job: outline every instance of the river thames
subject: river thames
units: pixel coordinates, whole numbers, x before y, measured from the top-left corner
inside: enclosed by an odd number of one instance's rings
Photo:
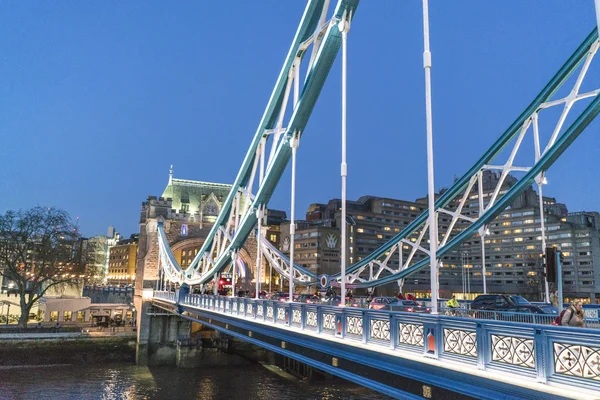
[[[375,392],[339,380],[329,381],[305,382],[294,379],[285,379],[258,364],[210,368],[180,369],[173,367],[140,367],[129,364],[109,364],[107,365],[60,365],[16,367],[0,369],[0,398],[13,400],[44,399],[67,399],[71,400],[96,399],[110,400],[125,399],[129,400],[148,399],[184,400],[191,399],[205,400],[214,399],[260,399],[264,400],[337,399],[351,400],[364,399],[386,399],[388,398]]]

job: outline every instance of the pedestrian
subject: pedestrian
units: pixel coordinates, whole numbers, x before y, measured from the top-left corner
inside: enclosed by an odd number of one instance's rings
[[[558,293],[558,291],[554,291],[551,296],[551,301],[552,305],[558,308],[558,309],[562,309],[563,305],[561,304],[560,303]]]
[[[562,317],[561,324],[563,326],[580,327],[584,327],[584,320],[583,303],[580,301],[573,301]]]

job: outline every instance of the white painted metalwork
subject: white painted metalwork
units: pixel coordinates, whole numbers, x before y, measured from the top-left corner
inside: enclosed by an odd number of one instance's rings
[[[553,342],[554,366],[554,370],[559,374],[578,377],[583,379],[600,380],[600,347],[578,345],[567,343]]]
[[[509,336],[491,334],[492,354],[492,361],[495,361],[528,368],[535,369],[535,358],[534,341],[533,339]]]
[[[322,321],[322,325],[323,329],[330,330],[335,330],[335,314],[329,313],[323,313],[322,316],[323,320]]]
[[[420,347],[424,347],[424,342],[423,325],[418,324],[400,323],[399,322],[398,327],[399,334],[398,341],[399,344],[406,344]]]
[[[363,321],[362,316],[347,316],[346,319],[346,332],[355,335],[362,336],[363,334],[363,327],[362,323]]]
[[[443,328],[444,342],[444,352],[453,353],[473,357],[477,357],[477,347],[476,332],[457,329]]]
[[[429,27],[428,0],[423,0],[423,12],[424,44],[423,63],[425,72],[426,110],[427,145],[428,195],[429,223],[429,232],[430,270],[431,288],[432,314],[438,314],[438,280],[439,278],[437,253],[438,239],[437,228],[438,222],[435,210],[434,166],[433,161],[432,111],[431,96],[431,67],[432,65],[429,38]]]
[[[257,233],[256,237],[257,243],[257,253],[255,269],[255,298],[258,299],[260,294],[260,284],[262,261],[262,248],[261,244],[262,234],[262,230],[261,225],[263,217],[264,212],[264,208],[259,206],[260,207],[256,210],[257,222]]]
[[[293,302],[294,278],[294,264],[295,242],[295,233],[296,229],[295,218],[295,197],[296,175],[296,161],[297,151],[299,144],[299,137],[296,131],[290,143],[292,150],[292,165],[291,188],[291,199],[290,234],[290,257],[288,278],[289,286],[289,301]],[[295,92],[296,101],[297,99],[297,93]]]
[[[341,173],[342,190],[341,199],[341,246],[341,305],[345,305],[346,289],[346,252],[347,242],[346,234],[347,226],[346,217],[347,173],[346,150],[347,111],[347,35],[350,29],[351,14],[347,17],[345,10],[342,17],[337,26],[342,34],[342,92],[341,96],[342,104],[342,150]]]
[[[184,281],[190,285],[205,283],[216,270],[221,271],[229,264],[232,251],[238,249],[243,243],[242,239],[248,235],[249,221],[254,221],[254,212],[260,205],[257,196],[265,185],[271,184],[274,180],[270,171],[274,167],[281,168],[282,157],[279,156],[285,146],[289,145],[292,136],[300,137],[305,122],[297,123],[292,134],[289,124],[297,120],[296,110],[302,105],[301,94],[315,90],[309,86],[312,82],[308,77],[316,70],[322,76],[328,58],[337,51],[336,45],[331,46],[339,36],[333,32],[344,9],[357,7],[355,2],[339,1],[334,16],[326,23],[329,1],[319,2],[310,1],[305,16],[300,26],[305,26],[319,12],[319,20],[314,26],[314,34],[300,42],[297,34],[274,92],[271,100],[261,122],[261,127],[242,166],[243,176],[239,175],[209,236],[187,270],[183,271],[177,263],[173,263],[170,279],[176,279],[180,283]],[[300,82],[300,71],[302,63],[308,59],[307,80]],[[312,44],[312,56],[304,58]],[[292,113],[288,113],[288,102],[292,100]],[[231,193],[239,193],[236,199]],[[179,272],[180,278],[176,276],[175,272]],[[323,54],[326,47],[327,55]],[[288,65],[288,60],[294,60]]]
[[[429,212],[379,249],[372,255],[353,266],[346,267],[345,218],[341,219],[344,231],[342,235],[344,272],[332,277],[332,283],[344,286],[351,285],[371,287],[401,279],[415,270],[412,266],[420,267],[432,258],[432,296],[436,295],[438,274],[437,257],[457,244],[456,236],[470,227],[469,234],[479,231],[482,242],[482,270],[485,278],[485,238],[488,234],[485,225],[498,214],[496,203],[506,206],[502,201],[505,191],[502,187],[510,172],[529,172],[533,168],[543,177],[547,163],[542,161],[553,155],[568,114],[577,101],[598,96],[600,89],[579,93],[582,82],[598,49],[599,41],[591,35],[583,44],[590,46],[576,81],[569,94],[561,99],[551,99],[575,67],[569,66],[564,78],[553,78],[552,89],[542,93],[515,126],[521,127],[517,135],[511,126],[506,134],[464,178],[468,183],[463,180],[451,191],[452,197],[440,207],[436,207],[433,200],[433,142],[428,140]],[[345,9],[343,18],[333,18],[325,24],[326,9],[319,10],[321,19],[310,38],[303,35],[300,47],[294,47],[281,75],[278,98],[282,106],[277,106],[269,123],[262,124],[244,162],[243,178],[238,177],[208,240],[187,270],[183,271],[174,259],[164,232],[158,236],[162,275],[166,282],[185,283],[191,285],[205,283],[214,277],[216,285],[217,273],[230,264],[232,252],[242,246],[244,235],[238,232],[245,229],[247,233],[254,223],[256,209],[266,206],[269,196],[261,200],[262,192],[274,166],[281,168],[282,164],[275,165],[278,154],[287,151],[293,134],[302,135],[292,122],[293,117],[286,121],[286,108],[294,86],[292,117],[303,102],[301,97],[309,87],[309,78],[300,86],[299,69],[309,45],[313,44],[313,56],[309,62],[308,77],[312,68],[319,65],[319,58],[332,30],[342,31],[344,90],[343,99],[345,103],[345,61],[347,33],[345,21],[350,22],[354,5]],[[424,26],[424,66],[426,78],[426,94],[428,139],[432,136],[431,107],[431,84],[430,79],[431,55],[429,45],[427,0],[423,0]],[[563,105],[563,111],[545,147],[540,147],[538,129],[539,114],[544,110],[559,105]],[[536,142],[536,161],[530,165],[513,165],[525,135],[532,125]],[[312,277],[305,270],[300,273],[274,249],[269,260],[270,267],[280,268],[293,281],[311,282]],[[489,170],[500,171],[500,178],[487,203],[483,201],[481,178],[483,172]],[[479,212],[476,219],[470,211],[462,212],[471,195],[475,181],[479,181]],[[449,215],[452,219],[444,233],[438,234],[438,213]],[[496,161],[501,151],[515,139],[511,154],[504,163]],[[397,268],[387,264],[396,250],[400,263]],[[342,164],[343,190],[344,194],[347,169],[344,154]],[[407,258],[403,256],[404,246],[411,251]],[[344,102],[343,129],[345,133],[345,106]],[[347,3],[341,2],[338,7],[348,7]],[[429,241],[423,238],[429,232]],[[459,239],[464,240],[464,234]]]
[[[309,275],[303,272],[303,268],[298,266],[290,268],[290,260],[285,257],[267,238],[261,236],[259,239],[260,251],[272,268],[283,277],[289,279],[291,271],[293,279],[292,280],[297,283],[305,285],[316,282],[316,274]]]
[[[369,320],[370,326],[370,330],[369,334],[371,338],[381,340],[390,341],[390,320],[374,319]]]
[[[517,171],[529,172],[556,143],[560,135],[564,131],[563,126],[566,118],[574,103],[587,98],[596,97],[600,92],[600,88],[580,94],[579,89],[600,46],[600,41],[596,40],[589,48],[569,95],[561,99],[544,102],[528,116],[524,120],[505,162],[484,164],[481,169],[471,176],[465,190],[459,193],[448,205],[454,205],[453,210],[447,207],[438,207],[435,214],[443,213],[452,217],[451,221],[441,234],[433,237],[439,237],[438,253],[447,248],[454,237],[468,227],[482,219],[489,219],[490,211],[493,207],[506,193],[507,189],[503,189],[503,185],[510,172]],[[424,234],[429,228],[429,219],[406,235],[399,234],[389,242],[390,249],[384,254],[355,269],[351,268],[347,275],[347,283],[353,286],[376,286],[378,281],[405,269],[429,256],[431,245],[431,234],[428,245],[424,240]],[[563,113],[552,129],[552,133],[542,152],[541,149],[538,122],[542,111],[558,105],[564,105]],[[513,164],[526,135],[531,130],[535,146],[535,161],[531,165],[515,167]],[[490,191],[484,194],[482,176],[485,170],[495,170],[501,174],[496,185],[492,190],[487,202],[483,200]],[[399,258],[403,263],[396,271],[387,265],[388,255],[396,251],[402,252],[402,246],[410,246],[411,252],[406,259]],[[482,259],[482,275],[485,294],[487,291],[486,278],[485,245],[486,237],[490,236],[487,225],[483,226],[477,230],[481,239]],[[477,198],[479,209],[477,216],[465,214],[465,205],[470,198]],[[334,283],[340,282],[339,278],[335,276]],[[478,189],[473,193],[475,183]],[[414,259],[416,255],[421,258]],[[467,209],[466,213],[472,212]]]

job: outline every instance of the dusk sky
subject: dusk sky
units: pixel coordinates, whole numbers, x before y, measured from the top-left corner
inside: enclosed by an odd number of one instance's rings
[[[232,184],[262,115],[306,4],[304,0],[212,1],[73,1],[53,2],[1,1],[0,7],[0,212],[39,205],[60,207],[79,219],[83,235],[105,234],[110,224],[125,236],[138,232],[140,205],[150,195],[160,196],[168,181],[169,164],[174,164],[174,177]],[[596,24],[593,0],[525,0],[491,1],[467,0],[430,0],[434,140],[436,189],[451,185],[454,175],[461,176],[526,107]],[[426,195],[427,185],[422,23],[421,0],[362,0],[354,19],[348,41],[348,200],[368,194],[410,200]],[[340,197],[341,75],[340,52],[303,136],[298,153],[297,218],[302,218],[309,204]],[[569,211],[600,211],[599,155],[600,151],[600,122],[595,121],[550,169],[545,194],[567,204]],[[289,166],[269,207],[290,211]],[[600,59],[595,60],[581,91],[600,88]],[[580,112],[587,102],[573,109]]]

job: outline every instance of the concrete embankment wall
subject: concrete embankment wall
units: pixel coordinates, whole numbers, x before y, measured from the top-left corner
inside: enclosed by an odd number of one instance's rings
[[[31,365],[66,364],[80,364],[114,362],[135,362],[135,337],[111,337],[93,338],[89,337],[77,338],[70,337],[33,340],[9,339],[0,339],[0,366]]]

